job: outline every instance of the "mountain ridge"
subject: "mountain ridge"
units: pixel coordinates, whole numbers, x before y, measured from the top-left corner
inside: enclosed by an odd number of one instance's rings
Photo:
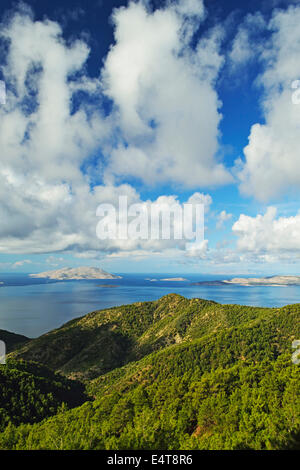
[[[279,308],[260,308],[235,305],[224,305],[201,299],[187,299],[176,294],[169,294],[156,301],[138,303],[90,313],[30,342],[11,354],[9,360],[23,361],[41,354],[41,361],[48,358],[41,353],[49,348],[52,365],[70,377],[83,379],[90,399],[78,407],[62,410],[40,422],[9,427],[0,434],[0,449],[6,449],[85,449],[127,450],[150,449],[183,450],[197,449],[282,449],[299,447],[300,413],[300,367],[292,362],[292,341],[300,337],[300,303]],[[112,356],[102,349],[104,337],[110,340],[112,333],[117,334],[113,342],[114,348],[128,340],[130,345],[121,361],[111,362]],[[69,340],[76,365],[65,355],[53,357],[58,344],[65,345]],[[87,344],[77,342],[86,331],[95,333]],[[106,362],[97,365],[104,353]]]
[[[223,305],[216,302],[196,298],[187,299],[177,294],[169,294],[155,301],[147,302],[138,302],[133,304],[96,311],[70,321],[60,327],[34,339],[13,353],[12,357],[40,362],[70,377],[90,379],[133,361],[136,361],[149,354],[174,344],[179,344],[192,341],[208,334],[215,334],[224,330],[265,317],[273,317],[280,309],[249,307],[234,305]]]

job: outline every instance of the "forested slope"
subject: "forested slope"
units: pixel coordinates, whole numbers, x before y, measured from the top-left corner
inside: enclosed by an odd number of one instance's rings
[[[277,309],[263,309],[219,304],[198,299],[189,300],[177,295],[169,295],[155,302],[149,302],[96,312],[76,320],[22,347],[14,355],[18,357],[34,358],[44,348],[43,362],[51,354],[45,350],[65,339],[70,341],[65,350],[75,352],[79,362],[77,366],[65,351],[52,361],[52,366],[70,375],[78,375],[84,379],[90,401],[70,410],[60,410],[56,415],[34,424],[9,425],[0,435],[0,448],[9,449],[266,449],[299,448],[300,414],[300,366],[292,362],[292,341],[300,338],[300,304]],[[124,357],[110,363],[110,353],[101,349],[107,331],[107,342],[113,332],[115,348],[126,343]],[[93,341],[80,347],[80,333],[87,331]],[[119,361],[121,367],[113,365]]]
[[[91,379],[130,362],[138,360],[148,354],[174,344],[189,342],[204,335],[220,332],[232,327],[248,323],[256,319],[276,316],[279,310],[253,307],[242,307],[238,305],[222,305],[215,302],[198,299],[188,299],[176,294],[169,294],[156,301],[139,303],[93,312],[83,317],[71,321],[61,327],[33,340],[15,353],[13,357],[40,362],[71,377],[87,378]]]
[[[67,407],[73,407],[78,406],[87,400],[83,385],[78,382],[69,380],[62,376],[50,370],[46,367],[32,362],[8,360],[6,365],[0,365],[0,430],[4,430],[8,423],[18,424],[23,423],[33,423],[55,414],[60,409],[63,404]]]

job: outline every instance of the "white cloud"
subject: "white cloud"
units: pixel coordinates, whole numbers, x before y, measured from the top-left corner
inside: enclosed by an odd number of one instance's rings
[[[27,259],[19,261],[18,261],[14,263],[13,263],[11,267],[14,269],[21,267],[27,264],[32,264],[32,261]]]
[[[212,204],[213,201],[211,195],[202,193],[196,192],[188,198],[187,203],[190,204],[203,204],[205,212],[208,212],[211,204]]]
[[[233,68],[244,64],[253,58],[259,56],[259,55],[263,49],[263,43],[257,41],[257,37],[266,27],[265,20],[260,12],[255,12],[257,13],[247,15],[241,25],[239,26],[238,31],[233,41],[229,56],[230,61]]]
[[[162,181],[176,182],[188,187],[216,185],[231,181],[231,177],[222,164],[215,159],[218,149],[218,128],[221,117],[219,110],[220,104],[214,85],[217,76],[224,59],[219,52],[219,46],[222,33],[220,28],[214,29],[204,38],[199,41],[195,51],[191,48],[189,42],[192,35],[198,28],[203,18],[203,6],[201,2],[191,1],[181,3],[151,13],[140,3],[130,3],[128,8],[116,10],[113,17],[115,28],[115,44],[108,54],[103,72],[103,81],[105,92],[113,101],[115,105],[116,115],[125,143],[117,146],[111,154],[111,158],[107,173],[112,175],[137,177],[148,183],[156,183]],[[186,14],[194,14],[187,21]]]
[[[172,258],[185,250],[186,240],[98,240],[96,236],[96,207],[101,203],[118,204],[119,195],[127,195],[129,204],[139,203],[146,209],[150,203],[183,206],[177,195],[161,196],[154,201],[142,200],[139,193],[129,184],[116,184],[114,177],[129,175],[144,179],[147,183],[172,182],[184,186],[220,184],[230,181],[229,173],[215,158],[218,148],[218,126],[221,118],[215,82],[223,62],[219,47],[222,31],[217,28],[199,41],[195,52],[189,46],[189,39],[203,18],[203,4],[193,0],[150,13],[140,3],[115,11],[115,43],[106,60],[103,76],[106,94],[113,99],[114,110],[107,119],[101,115],[101,82],[88,78],[85,67],[90,48],[82,41],[64,42],[59,24],[47,20],[37,22],[26,12],[17,13],[0,31],[10,42],[7,62],[1,68],[8,86],[7,104],[0,107],[0,220],[0,253],[26,253],[73,252],[79,257],[131,257],[142,258],[148,255],[158,256],[162,253]],[[300,175],[297,164],[297,151],[299,140],[300,108],[291,104],[290,79],[300,78],[299,53],[300,36],[297,27],[300,8],[293,12],[277,13],[272,23],[274,29],[272,55],[264,57],[268,65],[262,79],[266,92],[265,107],[266,125],[257,124],[252,128],[249,145],[245,150],[247,161],[240,175],[244,191],[262,198],[271,196],[286,185],[299,185]],[[242,215],[232,228],[238,239],[238,254],[231,250],[208,250],[207,239],[187,256],[215,263],[231,263],[252,258],[262,260],[291,259],[299,254],[299,215],[288,218],[277,217],[272,208],[265,215],[252,218]],[[103,170],[101,165],[84,175],[80,167],[89,168],[89,160],[100,148],[107,157],[104,183],[99,183]],[[185,201],[193,204],[204,203],[207,212],[212,202],[211,195],[196,192]],[[75,110],[72,106],[78,90],[87,94],[88,100],[82,100]],[[232,216],[224,211],[219,216],[220,226]],[[108,141],[112,134],[119,143],[112,151]],[[97,180],[97,186],[90,187],[90,174]],[[60,263],[60,258],[48,258],[49,263]]]
[[[260,82],[264,87],[265,91],[262,105],[265,117],[265,124],[256,123],[252,126],[248,144],[244,150],[246,160],[239,174],[242,192],[262,200],[267,200],[283,192],[299,188],[300,180],[299,154],[300,138],[299,130],[300,126],[300,107],[292,103],[292,95],[295,90],[290,89],[292,82],[300,77],[300,7],[291,7],[285,11],[276,11],[269,25],[272,37],[270,42],[264,51],[263,56],[265,63],[265,70],[260,78]]]
[[[189,227],[182,225],[183,220],[184,204],[189,204],[194,206],[201,204],[208,208],[212,201],[211,197],[205,194],[195,193],[185,202],[181,203],[176,195],[168,196],[160,196],[154,201],[148,200],[144,201],[137,197],[129,199],[126,207],[119,207],[119,201],[116,201],[114,206],[116,210],[117,220],[117,229],[113,234],[117,234],[114,240],[111,236],[106,242],[107,250],[110,250],[114,256],[119,256],[119,252],[123,252],[123,256],[127,253],[139,251],[144,254],[148,249],[148,253],[158,253],[163,251],[165,255],[170,250],[178,249],[182,251],[186,250],[186,244],[195,241],[191,237],[190,231],[195,229],[195,213],[194,215],[193,224]],[[120,236],[120,231],[126,231],[132,220],[136,220],[140,215],[144,217],[142,223],[146,220],[147,229],[142,233],[146,236],[141,239],[135,239],[131,237],[124,239]],[[115,212],[108,213],[109,226],[113,227],[115,223]],[[153,214],[161,213],[161,219],[156,218]],[[105,232],[101,221],[101,235]],[[161,231],[162,227],[166,227],[163,237]],[[153,234],[158,230],[159,235],[159,239]],[[180,233],[182,234],[179,239],[173,235]],[[160,220],[164,220],[163,224]]]
[[[45,261],[45,262],[47,265],[56,266],[54,267],[61,265],[63,263],[65,263],[65,259],[61,257],[57,257],[50,255],[50,257],[49,255]]]
[[[247,254],[251,254],[262,261],[273,261],[282,259],[292,261],[300,258],[300,211],[297,215],[288,217],[278,217],[276,207],[269,207],[264,215],[259,214],[255,218],[242,214],[232,227],[233,232],[238,238],[237,247],[240,252]]]
[[[166,155],[163,179],[190,184],[185,176],[193,174],[194,183],[220,182],[229,178],[223,167],[212,160],[217,147],[218,99],[212,85],[223,59],[218,52],[218,31],[214,32],[199,44],[195,56],[182,42],[194,26],[193,17],[200,21],[203,14],[202,2],[190,1],[148,14],[139,3],[116,11],[116,45],[109,55],[105,68],[114,99],[121,109],[119,119],[116,110],[105,119],[101,112],[101,83],[86,74],[86,64],[90,49],[83,40],[64,41],[60,25],[49,20],[35,21],[29,8],[21,8],[1,27],[1,35],[8,40],[7,56],[1,67],[7,85],[8,93],[6,105],[0,107],[0,146],[1,156],[0,179],[0,253],[27,253],[72,252],[80,256],[93,256],[121,252],[156,252],[185,247],[185,241],[151,240],[100,241],[96,237],[96,207],[102,202],[117,204],[119,195],[126,195],[130,203],[148,204],[152,201],[142,201],[136,190],[128,184],[110,184],[106,173],[105,183],[99,184],[103,167],[90,165],[89,157],[100,150],[106,154],[109,162],[109,140],[117,139],[116,124],[120,125],[123,134],[132,136],[128,152],[138,152],[145,157],[145,162],[124,160],[124,168],[119,155],[118,160],[121,173],[140,176],[143,171],[154,181],[160,180],[160,158]],[[212,200],[210,196],[197,192],[185,202],[204,203],[207,211]],[[162,196],[153,202],[181,205],[176,196]],[[130,51],[133,46],[132,67],[127,67],[125,51]],[[123,58],[125,62],[112,67],[114,54]],[[122,88],[124,65],[131,74]],[[157,130],[149,127],[147,118],[157,119]],[[128,129],[121,115],[122,105],[126,111]],[[75,100],[78,91],[86,94],[87,99]],[[91,178],[97,181],[97,186],[90,187]],[[141,41],[136,41],[136,33],[141,32]],[[112,152],[111,171],[114,166],[114,152]],[[152,101],[152,95],[154,99],[148,115],[147,107]],[[82,164],[88,169],[88,173],[82,173]],[[153,154],[153,161],[150,157],[149,148]]]
[[[188,16],[192,16],[195,15],[202,19],[205,15],[205,10],[204,5],[202,0],[179,0],[176,6],[176,4],[175,3],[175,8],[180,14]]]
[[[0,141],[1,157],[0,180],[0,215],[2,222],[0,228],[0,252],[23,253],[34,253],[64,250],[87,242],[86,229],[81,227],[80,220],[84,220],[77,208],[84,214],[92,214],[95,204],[90,195],[89,181],[80,170],[80,166],[93,150],[97,148],[107,130],[107,126],[99,111],[91,107],[83,100],[76,110],[72,109],[73,92],[83,89],[89,93],[97,92],[97,84],[86,76],[84,69],[89,50],[86,44],[82,41],[65,42],[62,38],[62,32],[59,24],[46,20],[42,22],[34,21],[30,10],[23,8],[1,27],[1,34],[9,43],[6,63],[1,67],[7,86],[7,104],[0,107]]]
[[[191,247],[185,254],[186,258],[190,258],[195,260],[204,260],[208,258],[208,250],[209,252],[208,245],[208,240],[204,239],[201,243],[194,247]]]
[[[231,219],[232,218],[232,214],[228,213],[224,210],[220,213],[218,214],[217,219],[217,223],[216,225],[217,229],[221,229],[225,223]]]
[[[61,174],[67,175],[67,179],[79,177],[78,166],[95,146],[98,138],[103,131],[103,123],[95,113],[90,120],[83,105],[75,114],[71,112],[72,91],[69,81],[77,83],[74,74],[82,71],[90,50],[83,41],[77,41],[68,47],[61,38],[62,32],[58,24],[50,21],[34,22],[30,16],[18,13],[9,24],[1,30],[2,36],[10,41],[8,63],[3,68],[5,80],[12,91],[8,92],[7,106],[0,110],[1,127],[0,132],[1,158],[3,167],[10,166],[12,161],[22,175],[30,173],[47,178],[47,182],[61,180]],[[35,107],[29,111],[25,104],[29,99],[30,93],[36,94]]]
[[[207,243],[204,243],[202,253],[192,253],[191,261],[199,259],[205,260],[210,265],[239,266],[239,273],[252,266],[254,273],[256,264],[261,264],[270,266],[274,266],[281,271],[284,265],[289,266],[294,263],[298,263],[300,259],[300,212],[296,215],[287,217],[279,216],[275,207],[269,207],[264,214],[259,214],[253,217],[243,214],[240,215],[238,220],[232,225],[232,232],[238,241],[231,247],[233,240],[229,241],[225,240],[214,247],[209,249]]]
[[[236,239],[236,244],[233,240],[220,242],[215,247],[208,249],[207,243],[204,243],[202,253],[191,253],[193,260],[201,259],[212,265],[240,265],[240,272],[252,265],[254,270],[256,265],[262,263],[271,266],[276,264],[276,269],[281,269],[283,265],[289,265],[299,262],[300,258],[300,210],[295,216],[279,216],[276,208],[269,206],[265,213],[252,216],[241,214],[236,222],[232,225],[232,232]],[[231,215],[224,212],[218,215],[220,220],[229,220]]]

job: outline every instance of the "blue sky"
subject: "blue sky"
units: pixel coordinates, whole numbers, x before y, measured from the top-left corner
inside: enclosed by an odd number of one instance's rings
[[[92,265],[114,272],[143,272],[252,274],[299,274],[300,252],[299,171],[300,117],[296,80],[300,79],[300,1],[276,1],[254,2],[192,0],[163,2],[143,0],[134,2],[101,0],[79,1],[29,1],[20,3],[2,0],[0,7],[0,79],[6,83],[6,105],[0,105],[0,272],[36,272],[68,266]],[[101,203],[117,204],[118,197],[126,195],[129,203],[147,207],[151,203],[176,204],[180,206],[186,202],[205,203],[205,239],[200,247],[187,254],[184,242],[143,240],[99,240],[96,235],[96,208]]]

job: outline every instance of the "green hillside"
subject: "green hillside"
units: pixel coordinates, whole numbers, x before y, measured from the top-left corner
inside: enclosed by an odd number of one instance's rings
[[[84,387],[79,382],[71,381],[60,375],[39,364],[31,362],[9,360],[6,365],[0,365],[0,430],[4,430],[8,423],[18,424],[23,423],[33,423],[55,414],[60,409],[63,404],[71,408],[82,404],[87,398],[84,392]]]
[[[51,417],[33,424],[10,424],[0,435],[0,449],[242,449],[282,449],[299,447],[300,415],[300,367],[291,361],[292,341],[300,338],[300,304],[274,309],[223,305],[199,299],[188,299],[172,294],[153,302],[140,303],[91,313],[26,344],[12,354],[17,364],[20,359],[39,360],[71,377],[82,377],[91,400],[70,410],[63,409]]]
[[[93,312],[83,317],[70,321],[62,327],[33,340],[15,353],[13,357],[40,362],[71,377],[91,379],[130,362],[138,360],[151,352],[163,349],[168,346],[185,342],[190,342],[205,335],[214,334],[263,318],[274,318],[278,313],[279,309],[272,309],[249,307],[242,307],[238,305],[222,305],[215,302],[198,299],[188,299],[176,294],[170,294],[156,301],[139,303]]]

